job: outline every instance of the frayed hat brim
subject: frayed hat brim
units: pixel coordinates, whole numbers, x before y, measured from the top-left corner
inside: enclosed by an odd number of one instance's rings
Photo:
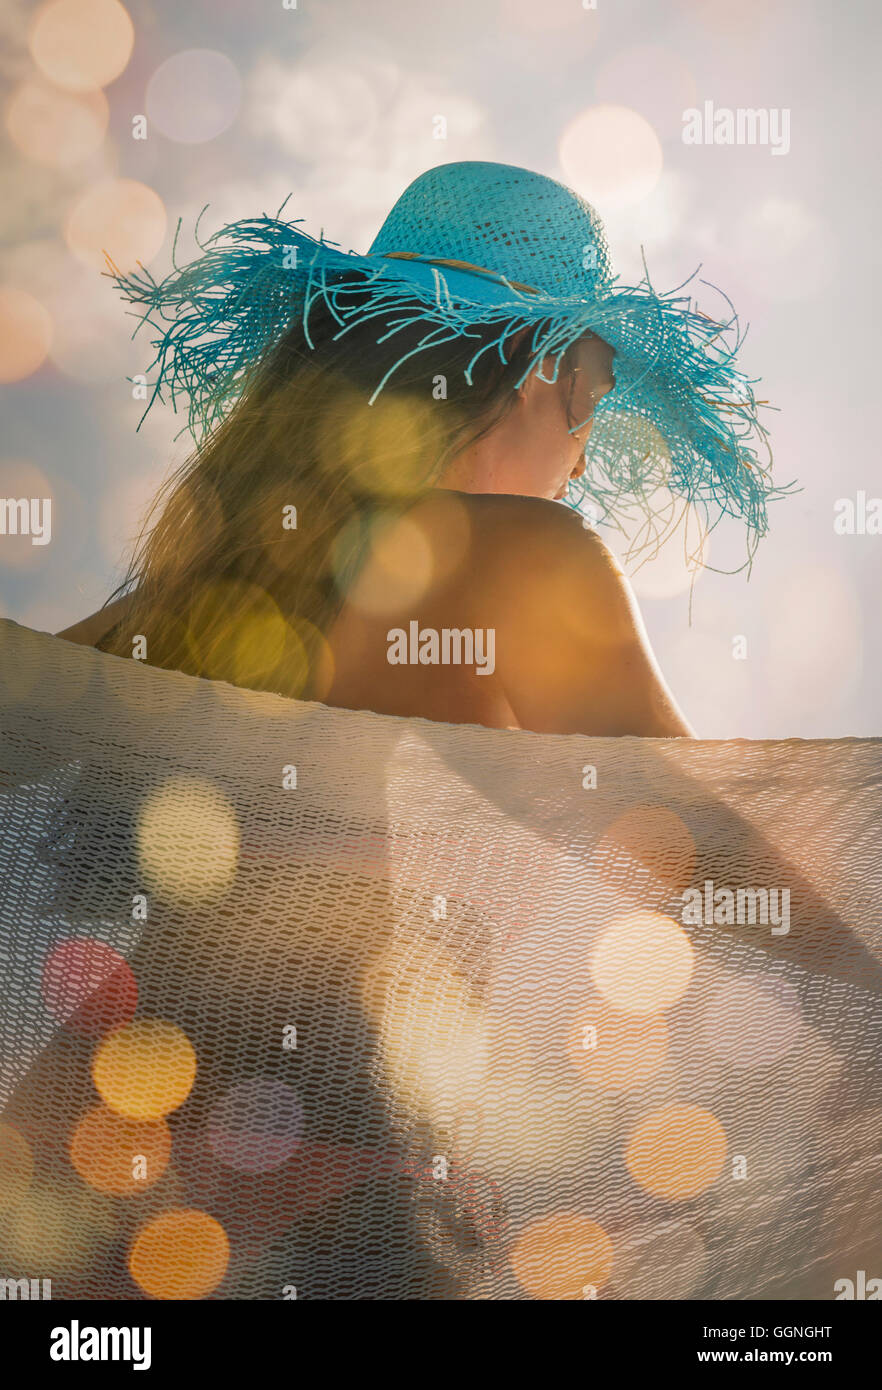
[[[647,275],[639,285],[627,288],[614,279],[592,296],[552,296],[476,267],[468,269],[420,256],[358,255],[311,236],[279,214],[234,222],[200,243],[202,255],[158,281],[145,269],[126,276],[111,265],[110,276],[141,322],[154,330],[150,407],[158,398],[177,410],[179,397],[186,397],[188,427],[198,445],[224,418],[254,369],[301,315],[307,342],[311,310],[319,299],[339,325],[337,336],[376,320],[379,342],[418,322],[426,327],[420,338],[375,384],[372,403],[403,364],[426,349],[495,326],[499,331],[487,341],[485,332],[464,373],[469,383],[480,356],[496,351],[503,359],[512,334],[533,327],[529,362],[518,384],[537,368],[553,381],[568,347],[592,333],[614,347],[616,388],[596,406],[583,479],[571,486],[567,501],[596,520],[616,523],[619,509],[661,487],[700,507],[709,527],[724,515],[740,518],[748,529],[748,562],[768,525],[767,504],[792,490],[772,483],[771,454],[751,382],[735,364],[742,337],[735,312],[721,322],[699,313],[683,286],[668,294],[657,294]],[[548,358],[552,364],[550,377],[542,368]]]

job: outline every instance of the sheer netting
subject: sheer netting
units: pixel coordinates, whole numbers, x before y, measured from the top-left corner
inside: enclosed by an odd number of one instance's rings
[[[747,742],[541,736],[335,710],[168,673],[5,623],[0,626],[2,701],[0,778],[3,1113],[0,1125],[0,1276],[51,1280],[52,1298],[369,1299],[833,1299],[837,1280],[878,1272],[882,1207],[880,748],[878,740]]]

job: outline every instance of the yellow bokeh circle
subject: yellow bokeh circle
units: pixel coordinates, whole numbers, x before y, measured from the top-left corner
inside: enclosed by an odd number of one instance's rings
[[[136,1120],[158,1120],[178,1108],[186,1099],[192,1088],[196,1072],[196,1055],[184,1032],[172,1023],[157,1019],[141,1019],[114,1030],[105,1037],[96,1050],[92,1065],[93,1082],[106,1105],[117,1114]]]
[[[190,776],[172,776],[148,793],[139,810],[137,829],[138,862],[141,875],[151,890],[161,897],[187,906],[216,901],[228,891],[235,876],[239,860],[240,836],[235,810],[222,790],[206,780]]]

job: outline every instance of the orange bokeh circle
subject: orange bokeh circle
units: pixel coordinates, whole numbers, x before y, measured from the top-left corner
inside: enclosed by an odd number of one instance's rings
[[[672,1105],[652,1112],[640,1121],[632,1133],[626,1149],[626,1164],[634,1180],[648,1192],[671,1201],[688,1200],[709,1188],[719,1177],[726,1159],[727,1141],[725,1129],[710,1111],[691,1105]]]
[[[598,1289],[609,1279],[613,1263],[613,1247],[610,1238],[598,1223],[578,1212],[560,1211],[530,1223],[521,1234],[509,1253],[510,1264],[518,1282],[527,1293],[538,1300],[582,1300],[587,1288]]]
[[[224,1278],[229,1260],[229,1244],[225,1231],[219,1222],[205,1212],[191,1209],[175,1209],[161,1214],[143,1226],[134,1240],[129,1257],[129,1270],[133,1279],[146,1294],[158,1299],[181,1300],[202,1298],[214,1291]]]

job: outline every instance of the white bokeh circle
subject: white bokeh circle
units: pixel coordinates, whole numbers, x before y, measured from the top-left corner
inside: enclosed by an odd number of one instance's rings
[[[559,156],[566,182],[602,212],[605,205],[628,206],[639,202],[652,192],[661,177],[664,162],[661,144],[653,127],[645,117],[625,106],[602,104],[583,109],[567,126],[560,139]]]
[[[242,88],[241,78],[235,64],[223,53],[208,49],[189,49],[174,54],[157,68],[147,85],[146,108],[148,119],[167,139],[184,144],[200,144],[214,139],[231,126],[239,111]]]

